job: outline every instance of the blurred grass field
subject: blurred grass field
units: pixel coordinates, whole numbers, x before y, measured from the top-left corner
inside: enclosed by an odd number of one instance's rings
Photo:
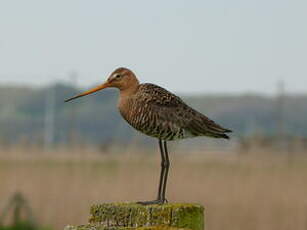
[[[239,229],[250,230],[307,230],[307,159],[306,154],[298,154],[289,161],[289,155],[266,153],[259,150],[247,155],[217,152],[210,154],[195,153],[171,155],[171,167],[167,195],[170,202],[195,202],[203,204],[206,210],[206,228],[212,230],[235,230]],[[91,204],[102,202],[125,201],[134,201],[152,199],[156,197],[160,165],[159,152],[150,152],[142,154],[134,149],[129,149],[122,153],[103,154],[93,149],[71,150],[60,149],[54,152],[45,153],[38,149],[31,149],[15,148],[10,150],[0,150],[0,210],[14,192],[19,191],[28,199],[35,215],[42,224],[56,229],[60,229],[69,224],[75,225],[87,223]]]

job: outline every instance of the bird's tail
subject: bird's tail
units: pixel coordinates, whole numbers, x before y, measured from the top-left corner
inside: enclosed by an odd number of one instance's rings
[[[231,138],[225,133],[230,133],[233,131],[229,129],[226,129],[217,124],[213,121],[208,119],[209,120],[201,121],[203,122],[199,121],[196,120],[192,121],[190,125],[192,133],[193,133],[198,136],[208,136],[216,138],[220,138],[229,139]]]
[[[230,139],[230,137],[225,133],[230,133],[233,131],[229,129],[226,129],[222,127],[214,122],[212,124],[208,125],[208,133],[210,133],[213,137],[218,138]]]

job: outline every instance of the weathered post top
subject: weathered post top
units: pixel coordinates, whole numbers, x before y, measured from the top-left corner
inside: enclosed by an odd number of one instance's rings
[[[76,227],[71,226],[67,226],[65,230],[125,230],[141,229],[152,230],[176,230],[180,229],[193,230],[204,230],[204,210],[203,206],[197,204],[179,203],[174,203],[159,205],[143,205],[135,203],[107,203],[103,204],[93,205],[90,212],[91,216],[89,220],[89,224]]]

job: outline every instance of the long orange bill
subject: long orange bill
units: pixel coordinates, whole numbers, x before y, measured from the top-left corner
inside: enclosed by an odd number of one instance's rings
[[[105,82],[105,83],[97,87],[87,91],[83,93],[73,97],[66,100],[65,101],[65,102],[69,102],[70,101],[78,98],[81,97],[91,94],[103,89],[108,87],[110,86],[108,82]]]

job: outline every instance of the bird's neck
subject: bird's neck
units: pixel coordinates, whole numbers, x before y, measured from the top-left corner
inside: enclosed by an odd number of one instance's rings
[[[120,112],[124,119],[126,119],[128,122],[130,117],[131,107],[132,105],[135,97],[134,97],[137,92],[138,88],[139,87],[135,87],[127,89],[123,90],[120,90],[120,94],[118,102],[118,105],[117,105]]]
[[[128,81],[126,87],[119,88],[120,90],[120,94],[118,103],[118,107],[121,113],[125,118],[129,112],[130,108],[131,100],[137,93],[140,85],[138,79],[135,77],[129,79],[129,83]]]
[[[120,98],[125,99],[123,98],[128,98],[134,95],[137,91],[139,86],[139,82],[137,81],[135,82],[133,82],[135,83],[128,86],[130,87],[120,89]]]

